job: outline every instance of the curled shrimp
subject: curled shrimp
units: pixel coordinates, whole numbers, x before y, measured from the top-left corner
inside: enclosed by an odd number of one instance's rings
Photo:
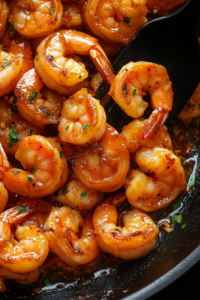
[[[46,124],[58,124],[61,110],[61,106],[64,99],[56,92],[49,89],[45,87],[40,77],[37,73],[34,68],[25,73],[24,75],[19,81],[16,86],[15,90],[15,94],[17,98],[17,106],[20,113],[25,119],[37,126],[43,127]]]
[[[60,122],[58,127],[60,139],[65,142],[74,144],[83,145],[92,141],[92,140],[97,141],[102,137],[105,132],[106,128],[106,117],[104,109],[100,104],[99,100],[94,99],[87,91],[86,89],[82,89],[67,100],[64,103],[61,114]]]
[[[90,189],[106,192],[116,191],[118,189],[123,185],[130,166],[130,158],[125,138],[121,135],[111,126],[107,124],[105,133],[101,139],[97,142],[91,145],[89,143],[88,148],[82,147],[79,151],[75,152],[71,157],[72,165],[77,179]]]
[[[200,116],[200,108],[199,110],[200,102],[200,83],[190,99],[184,107],[182,111],[179,113],[178,118],[183,121],[186,122],[190,122],[192,119]]]
[[[52,199],[61,203],[66,206],[70,207],[74,209],[85,210],[90,210],[96,206],[103,198],[103,193],[92,190],[89,189],[76,179],[69,181],[69,183],[63,188],[65,189],[60,190],[58,194],[56,192],[53,196],[52,194]]]
[[[18,274],[32,272],[42,265],[46,258],[48,254],[49,250],[48,242],[43,233],[38,230],[36,226],[18,226],[16,230],[14,236],[11,232],[11,225],[20,223],[24,219],[37,209],[37,204],[33,202],[27,202],[20,207],[16,206],[6,211],[0,215],[0,265],[8,269],[13,272],[20,273]],[[23,213],[19,210],[23,208]]]
[[[46,37],[41,43],[37,49],[38,54],[35,59],[35,67],[37,71],[46,85],[62,94],[69,94],[68,87],[74,86],[81,83],[85,79],[88,77],[88,73],[85,68],[84,64],[78,62],[70,57],[73,55],[89,55],[98,70],[106,82],[111,83],[114,79],[115,76],[111,65],[106,55],[96,39],[84,33],[71,30],[62,30]]]
[[[4,177],[3,181],[7,189],[11,191],[20,195],[34,197],[43,197],[49,195],[55,191],[59,187],[63,170],[62,168],[60,154],[56,147],[53,147],[51,143],[45,138],[41,136],[33,136],[35,135],[23,138],[19,141],[19,148],[15,154],[15,158],[20,161],[22,165],[27,171],[15,168],[10,168],[4,173]]]
[[[32,134],[42,134],[43,130],[42,129],[23,119],[19,113],[16,107],[16,101],[15,97],[11,97],[9,101],[9,99],[0,99],[0,143],[1,143],[6,154],[13,154],[17,151],[20,138],[28,136]],[[12,104],[15,103],[14,105]]]
[[[187,0],[161,0],[163,1],[157,0],[147,0],[147,2],[146,4],[151,13],[156,12],[160,13],[158,14],[160,15],[164,15],[168,13],[169,13],[170,10],[181,4],[185,2]]]
[[[9,8],[7,2],[3,0],[0,0],[0,39],[1,39],[6,29],[7,22],[7,18],[9,13]]]
[[[162,127],[168,116],[169,112],[172,108],[173,100],[173,95],[172,84],[169,78],[167,71],[163,66],[148,62],[135,62],[137,63],[130,62],[122,68],[111,85],[110,94],[114,100],[124,111],[128,115],[134,118],[142,116],[149,103],[144,101],[142,97],[146,94],[145,91],[149,92],[152,106],[155,111],[152,114],[145,126],[143,138],[151,139],[155,132]]]
[[[99,249],[93,229],[92,217],[88,217],[83,218],[79,212],[70,208],[66,206],[64,206],[60,208],[53,208],[46,222],[45,227],[43,231],[49,242],[50,250],[57,254],[59,258],[67,264],[71,266],[76,266],[89,263],[96,258],[99,254]]]
[[[135,160],[139,167],[139,170],[132,171],[131,176],[127,178],[125,186],[126,190],[126,195],[131,205],[139,209],[146,211],[155,211],[159,209],[163,208],[167,206],[184,190],[186,182],[184,171],[179,158],[167,149],[155,147],[151,149],[146,148],[142,148],[136,153]]]
[[[61,26],[62,29],[76,29],[81,27],[82,26],[82,22],[81,9],[79,6],[74,3],[64,3],[63,9],[63,13],[62,17]]]
[[[86,25],[91,32],[97,36],[112,42],[116,43],[120,43],[127,44],[141,26],[143,26],[147,22],[147,18],[145,17],[147,13],[146,0],[139,0],[125,1],[119,0],[115,1],[111,0],[87,0],[83,10],[83,19]]]
[[[47,35],[51,33],[60,25],[62,17],[63,9],[62,4],[60,0],[40,0],[36,2],[32,0],[28,1],[18,0],[13,0],[10,4],[10,9],[9,20],[13,25],[15,30],[21,35],[28,38],[33,38],[42,36]]]
[[[123,127],[121,134],[126,137],[128,148],[130,153],[135,153],[139,148],[143,146],[143,147],[152,148],[156,146],[162,146],[170,150],[172,149],[172,143],[167,128],[164,126],[160,128],[160,129],[152,140],[144,139],[142,139],[143,135],[143,131],[145,126],[146,120],[142,118],[140,119],[136,119],[129,123],[127,126]]]
[[[159,232],[158,228],[150,218],[149,216],[139,210],[133,209],[124,214],[123,215],[122,220],[124,227],[118,226],[118,215],[117,210],[115,206],[111,201],[107,200],[99,205],[96,209],[93,216],[93,222],[98,243],[100,247],[103,251],[111,254],[122,259],[127,260],[138,258],[146,255],[153,250],[156,245],[158,233]]]

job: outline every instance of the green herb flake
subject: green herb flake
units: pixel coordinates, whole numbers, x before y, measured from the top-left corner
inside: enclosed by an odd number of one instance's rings
[[[63,190],[63,195],[67,194],[69,191],[67,187],[66,186]]]
[[[69,125],[68,124],[65,130],[67,131],[69,129]]]
[[[172,131],[175,132],[176,132],[177,128],[178,127],[174,127]]]
[[[156,15],[158,14],[158,10],[154,9],[153,14]]]
[[[198,119],[196,119],[196,125],[198,126],[200,122],[200,120]]]
[[[186,224],[183,224],[181,228],[182,229],[186,227]]]
[[[34,180],[30,177],[28,177],[28,181],[32,183],[33,181]]]
[[[68,159],[67,162],[68,166],[71,166],[71,163]]]
[[[133,92],[133,96],[136,94],[137,90],[138,89],[134,89]]]
[[[128,24],[130,23],[131,18],[125,17],[124,20],[125,23]]]
[[[124,90],[127,90],[127,84],[126,81],[123,87]]]
[[[12,128],[9,134],[9,137],[10,139],[8,143],[9,148],[10,148],[14,145],[13,144],[18,142],[19,141],[19,137],[16,135],[18,134],[15,129],[16,128]]]
[[[45,109],[41,111],[47,114],[45,117],[48,117],[52,114],[48,112],[47,109]]]
[[[61,147],[64,147],[63,144],[60,144]]]
[[[85,144],[88,145],[90,147],[92,146],[88,143]]]
[[[81,198],[85,197],[87,194],[84,190],[81,194]]]
[[[34,166],[32,166],[32,172],[36,172],[36,170]]]
[[[16,104],[17,97],[14,97],[13,104]]]
[[[16,34],[16,29],[15,31],[13,23],[9,21],[8,24],[8,26],[9,30],[15,34]]]
[[[13,112],[11,113],[18,114],[18,109],[12,109],[11,111]]]
[[[32,127],[31,129],[30,127],[30,135],[32,135],[33,131]]]
[[[30,93],[29,98],[29,103],[31,104],[33,101],[37,96],[38,92],[34,91],[35,92]]]
[[[173,225],[174,224],[177,222],[177,223],[181,223],[182,219],[182,215],[175,215],[171,217]]]
[[[196,185],[195,184],[195,179],[194,175],[191,175],[190,178],[189,183],[185,185],[188,187]]]
[[[200,109],[200,102],[198,105],[198,109]]]
[[[3,68],[6,68],[8,66],[8,62],[3,62],[2,65]]]
[[[19,206],[19,211],[17,212],[22,213],[25,211],[25,206]]]
[[[84,130],[88,129],[88,128],[90,125],[89,124],[85,124],[82,128]]]
[[[80,80],[82,76],[80,74],[79,78]]]
[[[12,173],[16,175],[20,173],[22,171],[12,171]]]
[[[50,15],[52,15],[54,13],[55,9],[54,7],[51,7],[50,11]]]
[[[172,209],[174,210],[178,209],[181,205],[182,200],[183,202],[183,197],[180,197],[174,204],[173,202]]]
[[[51,284],[49,280],[50,279],[45,278],[47,279],[44,279],[44,281],[46,285],[50,285]]]
[[[64,152],[63,151],[59,151],[60,157],[61,159],[63,156]]]

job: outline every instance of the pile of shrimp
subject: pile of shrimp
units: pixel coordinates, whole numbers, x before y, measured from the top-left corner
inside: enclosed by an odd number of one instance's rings
[[[53,0],[12,0],[8,2],[0,0],[0,251],[0,293],[6,290],[4,279],[13,279],[20,284],[27,285],[37,281],[41,273],[41,269],[50,252],[54,253],[59,259],[72,268],[87,267],[88,263],[95,264],[102,251],[124,260],[130,260],[148,255],[156,246],[159,231],[158,227],[148,214],[165,208],[184,191],[186,182],[184,170],[178,157],[174,154],[171,138],[164,124],[173,106],[173,87],[165,67],[151,62],[130,62],[122,68],[118,74],[114,73],[109,58],[118,54],[123,46],[127,44],[140,27],[156,16],[166,15],[183,3],[185,0],[122,0],[83,0],[79,1]],[[103,78],[110,86],[109,94],[125,113],[134,119],[119,132],[107,123],[106,111],[100,101],[95,98],[95,93]],[[198,107],[200,101],[200,85],[178,118],[188,121],[200,114]],[[143,98],[147,92],[149,94],[153,112],[147,120],[142,117],[148,105]],[[127,208],[122,214],[122,205]]]

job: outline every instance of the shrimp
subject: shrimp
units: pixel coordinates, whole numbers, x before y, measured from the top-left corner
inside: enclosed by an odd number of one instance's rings
[[[146,0],[147,2],[146,4],[151,13],[155,12],[155,11],[159,13],[159,15],[164,15],[168,14],[170,10],[181,4],[185,2],[186,0],[153,0]]]
[[[163,208],[167,206],[184,190],[186,182],[184,171],[179,158],[167,149],[156,147],[151,149],[147,148],[142,148],[136,153],[135,160],[139,167],[139,170],[133,170],[130,176],[126,180],[125,189],[126,187],[126,195],[128,200],[132,206],[145,211],[155,211],[159,209]]]
[[[52,195],[52,199],[61,203],[66,206],[70,207],[74,209],[86,210],[90,210],[96,206],[103,198],[103,193],[92,190],[89,189],[76,179],[69,181],[69,183],[63,188],[65,189],[60,190],[58,194]]]
[[[24,0],[13,0],[10,4],[10,12],[8,20],[12,23],[13,28],[21,35],[28,38],[34,38],[50,34],[57,29],[61,22],[63,10],[62,4],[60,0],[40,0],[36,2],[32,0],[28,1]]]
[[[106,128],[106,117],[104,109],[100,104],[100,101],[95,99],[88,93],[86,89],[82,89],[72,96],[66,101],[64,103],[61,114],[60,122],[58,127],[60,139],[65,142],[79,145],[83,145],[92,141],[97,141],[102,138],[105,132]]]
[[[88,188],[93,190],[97,190],[103,192],[110,192],[115,191],[123,185],[130,166],[130,156],[128,151],[126,142],[125,138],[121,135],[111,126],[107,124],[106,127],[106,131],[102,138],[97,142],[91,145],[89,144],[87,148],[83,147],[78,151],[73,153],[71,157],[72,165],[76,178],[81,182]]]
[[[106,82],[111,83],[114,79],[115,75],[111,65],[106,55],[96,39],[86,34],[71,30],[62,30],[46,37],[41,43],[37,49],[38,54],[35,59],[35,67],[45,84],[49,87],[57,91],[61,94],[65,94],[69,95],[69,91],[68,87],[74,87],[88,77],[88,73],[85,68],[84,64],[78,62],[70,57],[73,55],[89,55],[98,70]]]
[[[200,104],[200,82],[197,88],[190,99],[185,106],[181,112],[179,113],[178,118],[183,121],[186,122],[190,122],[192,119],[200,116],[200,108],[199,110]]]
[[[42,265],[48,255],[49,249],[48,243],[46,238],[43,233],[38,230],[36,226],[18,226],[15,232],[14,237],[11,231],[11,225],[20,223],[24,219],[37,209],[37,204],[33,202],[28,202],[23,204],[23,206],[16,206],[6,211],[0,215],[0,265],[6,268],[15,273],[15,272],[20,274],[32,272]]]
[[[6,188],[11,191],[20,195],[32,197],[43,197],[49,195],[55,191],[59,187],[63,170],[61,162],[60,154],[56,147],[53,147],[51,143],[45,138],[41,136],[32,135],[28,137],[22,138],[19,142],[19,148],[15,154],[15,158],[20,161],[22,165],[27,171],[15,168],[11,168],[7,170],[4,174],[3,182]]]
[[[106,252],[111,254],[122,259],[127,260],[138,258],[146,255],[153,250],[156,245],[158,233],[159,232],[158,228],[150,218],[149,216],[139,210],[133,209],[124,214],[123,215],[122,219],[124,227],[117,226],[118,222],[118,215],[117,210],[115,206],[111,201],[107,200],[99,205],[94,212],[93,218],[93,222],[98,243],[103,252]]]
[[[27,120],[37,126],[42,127],[46,124],[58,124],[61,110],[61,106],[63,101],[63,99],[58,93],[45,87],[43,90],[44,85],[40,77],[37,73],[34,68],[25,73],[24,75],[19,81],[16,86],[15,91],[15,95],[17,98],[17,107],[21,115]]]
[[[93,229],[92,217],[87,217],[83,218],[79,212],[70,208],[66,206],[64,206],[60,208],[53,208],[46,222],[45,227],[43,231],[49,242],[50,250],[57,254],[59,258],[67,264],[71,266],[76,266],[89,263],[95,259],[99,254],[99,249]]]
[[[18,112],[16,108],[16,101],[15,97],[11,97],[9,101],[9,99],[0,99],[0,143],[1,143],[6,154],[13,154],[17,151],[20,138],[28,136],[32,134],[43,134],[43,129],[42,129],[23,119]]]
[[[7,18],[9,13],[9,8],[6,1],[2,0],[0,0],[0,39],[1,39],[6,29],[7,22]]]
[[[81,8],[77,5],[74,3],[65,3],[63,8],[63,12],[61,24],[61,28],[64,29],[75,29],[80,28],[82,27],[82,23]]]
[[[116,0],[118,1],[110,0],[87,0],[83,10],[83,19],[85,24],[90,31],[97,36],[102,38],[113,43],[120,43],[127,44],[135,34],[140,27],[144,25],[147,21],[146,15],[147,13],[146,0],[136,0],[128,1]]]
[[[90,82],[90,85],[92,89],[96,92],[96,91],[98,88],[98,87],[102,81],[103,79],[99,72],[98,72],[94,74]]]
[[[146,120],[142,118],[140,119],[136,119],[129,123],[127,126],[123,127],[121,134],[126,137],[128,148],[130,153],[135,153],[139,148],[143,146],[143,147],[152,148],[156,146],[160,146],[160,145],[170,150],[172,150],[172,144],[170,136],[169,136],[167,128],[164,126],[159,130],[154,138],[155,139],[150,140],[146,139],[144,140],[142,139],[144,127],[145,127]]]
[[[142,97],[146,94],[145,91],[149,92],[152,106],[155,111],[151,115],[145,126],[144,131],[143,139],[151,139],[154,135],[163,125],[172,109],[173,101],[173,95],[172,84],[167,73],[167,70],[163,66],[148,62],[135,62],[137,63],[130,62],[121,69],[111,86],[109,94],[113,97],[114,101],[122,108],[127,115],[136,118],[142,116],[149,103],[144,101]]]
[[[7,190],[2,182],[0,182],[0,213],[2,213],[3,212],[6,205],[8,201],[8,194]]]

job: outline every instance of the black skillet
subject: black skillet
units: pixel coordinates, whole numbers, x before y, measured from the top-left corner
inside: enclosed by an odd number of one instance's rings
[[[19,286],[12,282],[7,283],[8,291],[0,295],[0,299],[25,299],[36,300],[67,299],[124,299],[129,300],[138,299],[145,299],[164,288],[183,274],[197,262],[200,260],[200,178],[198,173],[199,163],[200,144],[196,142],[189,155],[193,157],[193,172],[196,176],[196,182],[195,187],[190,188],[189,193],[185,196],[181,206],[174,214],[181,214],[186,226],[183,230],[181,224],[176,224],[173,233],[169,233],[162,232],[159,238],[157,247],[150,254],[143,258],[133,261],[122,263],[116,270],[110,269],[103,273],[97,272],[92,276],[82,276],[82,279],[70,284],[66,284],[66,280],[59,278],[59,284],[52,285],[36,293],[32,292],[31,288],[26,289]],[[196,28],[198,19],[196,14],[189,16],[189,9],[185,17],[185,27],[177,34],[182,34],[183,38],[183,46],[189,49],[193,40],[191,38],[191,28]],[[184,79],[184,65],[189,66],[193,61],[195,56],[188,51],[188,61],[183,60],[183,66],[178,74],[180,81]],[[199,81],[198,69],[200,64],[197,59],[198,66],[196,75],[192,73],[190,77],[194,80],[195,88]],[[187,130],[189,134],[187,142],[191,142],[197,129]],[[161,54],[158,47],[157,58],[152,61],[165,65],[161,59]],[[186,82],[181,86],[181,92],[183,96],[188,93]],[[169,56],[174,55],[174,50],[172,45],[168,45],[169,52]],[[177,30],[173,26],[168,28],[168,32],[172,34]],[[158,36],[156,33],[155,38],[151,38],[153,43],[157,41]],[[162,32],[162,23],[156,28]],[[182,57],[182,52],[177,52],[176,55]],[[173,73],[169,75],[173,82]],[[117,120],[117,113],[113,119]],[[171,18],[176,17],[174,13]],[[107,256],[108,261],[112,259]],[[178,113],[175,108],[175,115]],[[196,36],[196,31],[192,33]],[[169,73],[173,70],[168,69]],[[191,0],[195,2],[200,0]]]

